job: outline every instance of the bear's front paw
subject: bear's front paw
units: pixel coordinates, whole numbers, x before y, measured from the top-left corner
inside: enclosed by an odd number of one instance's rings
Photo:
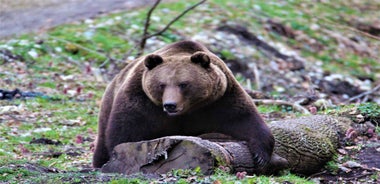
[[[253,155],[253,159],[254,165],[256,169],[261,170],[265,168],[267,166],[271,159],[271,154],[267,152],[263,151],[258,151],[260,152],[255,152]]]

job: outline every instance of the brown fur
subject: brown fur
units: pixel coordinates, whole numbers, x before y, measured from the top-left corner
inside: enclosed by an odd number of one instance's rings
[[[216,56],[203,46],[198,43],[190,41],[182,41],[167,46],[149,55],[135,60],[120,72],[108,86],[103,97],[99,118],[98,134],[93,163],[93,167],[100,167],[108,161],[114,147],[120,143],[146,140],[173,135],[184,135],[195,136],[206,133],[222,133],[247,142],[256,164],[254,167],[261,170],[271,158],[274,142],[272,134],[258,113],[254,104],[249,96],[241,87],[223,61]]]

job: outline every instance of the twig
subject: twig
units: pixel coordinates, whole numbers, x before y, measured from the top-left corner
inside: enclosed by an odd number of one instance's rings
[[[25,122],[27,121],[19,118],[18,118],[11,114],[5,114],[7,115],[13,119],[14,120],[21,122]]]
[[[367,172],[369,173],[365,173],[355,176],[346,178],[342,178],[342,180],[349,181],[354,181],[354,179],[358,179],[364,177],[374,174],[373,172]]]
[[[172,24],[173,24],[191,10],[195,8],[206,1],[207,0],[203,0],[191,6],[185,10],[180,14],[172,20],[161,30],[155,33],[148,35],[148,29],[150,25],[150,18],[152,13],[157,6],[160,2],[160,0],[157,0],[156,2],[149,11],[147,15],[147,16],[144,28],[143,36],[140,43],[140,49],[137,55],[137,57],[141,56],[143,53],[145,47],[146,41],[150,38],[161,35],[163,33],[169,29]]]
[[[188,8],[179,15],[176,17],[165,26],[167,27],[165,27],[161,30],[155,33],[148,36],[146,37],[149,38],[160,35],[168,29],[170,28],[170,26],[183,16],[188,12],[193,9],[195,8],[206,1],[207,0],[203,0],[194,5]]]
[[[254,103],[260,103],[265,104],[269,105],[267,104],[280,105],[287,105],[293,107],[293,109],[294,109],[305,114],[310,114],[310,112],[305,108],[298,104],[285,101],[281,100],[261,99],[252,99]]]
[[[374,172],[370,172],[362,174],[352,177],[344,178],[340,178],[343,180],[348,181],[354,181],[352,180],[357,179],[370,175],[374,174],[372,173]],[[323,172],[316,173],[311,175],[306,178],[309,179],[315,178],[324,174],[330,174],[326,171],[321,171]]]
[[[150,25],[150,21],[152,12],[153,12],[161,1],[162,0],[156,0],[155,4],[151,7],[147,14],[146,22],[145,22],[143,34],[140,44],[140,49],[137,55],[137,57],[142,55],[143,53],[143,51],[145,47],[146,41],[148,38],[148,29]]]
[[[344,29],[348,29],[352,31],[356,32],[365,36],[369,38],[374,39],[380,41],[380,37],[373,35],[370,34],[366,32],[360,30],[354,27],[349,26],[340,24],[337,23],[324,17],[320,17],[313,15],[315,14],[310,14],[309,12],[305,11],[303,11],[303,9],[299,7],[299,10],[303,13],[308,15],[319,21],[322,21],[320,20],[327,22],[336,27],[339,27]]]
[[[350,102],[354,100],[358,99],[364,96],[367,96],[375,92],[380,89],[380,85],[377,85],[377,86],[370,90],[362,93],[353,97],[352,97],[345,102]]]
[[[252,90],[252,84],[250,79],[246,79],[246,88],[250,90]]]
[[[255,82],[256,88],[257,90],[261,90],[260,75],[259,71],[256,64],[254,63],[253,62],[253,67],[252,67],[255,78]]]
[[[82,63],[73,59],[72,58],[62,54],[63,55],[58,56],[53,53],[50,53],[54,56],[61,57],[65,59],[66,59],[67,62],[73,64],[77,65],[80,69],[84,69],[85,67]]]
[[[49,36],[49,37],[54,39],[68,44],[72,44],[79,48],[83,49],[84,50],[95,54],[103,57],[107,59],[112,59],[106,55],[93,50],[78,44],[62,39],[57,37],[51,36]]]
[[[103,63],[98,66],[98,68],[102,68],[111,60],[107,58]]]
[[[313,16],[313,17],[321,20],[322,19],[327,22],[328,22],[332,25],[336,27],[346,28],[350,30],[358,33],[370,38],[380,41],[380,37],[373,35],[350,26],[344,25],[343,25],[336,23],[335,22],[323,17],[322,18],[320,17]]]
[[[309,180],[318,176],[325,174],[327,174],[327,171],[326,170],[316,173],[313,174],[307,177],[308,181]]]

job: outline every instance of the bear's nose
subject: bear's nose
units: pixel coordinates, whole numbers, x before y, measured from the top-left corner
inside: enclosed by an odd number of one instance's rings
[[[165,103],[163,106],[165,111],[171,112],[175,111],[177,107],[176,103]]]

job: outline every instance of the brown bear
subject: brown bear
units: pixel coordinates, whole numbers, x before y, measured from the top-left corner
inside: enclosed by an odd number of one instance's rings
[[[197,42],[189,41],[181,41],[167,46],[148,55],[137,59],[128,64],[113,80],[107,88],[102,100],[99,118],[98,135],[93,160],[93,166],[99,168],[109,160],[114,147],[121,143],[155,139],[163,136],[180,135],[195,136],[207,133],[220,133],[229,135],[239,140],[246,141],[253,156],[255,167],[258,171],[264,168],[270,161],[274,145],[273,135],[257,111],[255,106],[250,97],[237,81],[232,73],[221,59],[212,53],[205,47]]]

